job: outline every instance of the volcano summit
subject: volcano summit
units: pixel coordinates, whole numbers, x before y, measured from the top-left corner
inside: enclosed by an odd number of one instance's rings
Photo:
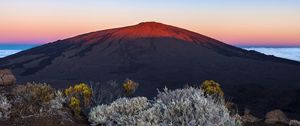
[[[224,91],[226,96],[230,97],[242,108],[246,107],[251,109],[256,114],[261,115],[267,111],[276,108],[282,109],[288,114],[293,117],[300,112],[300,63],[295,61],[275,57],[266,55],[253,51],[244,50],[224,43],[209,37],[200,34],[176,27],[154,22],[146,22],[131,26],[100,31],[84,34],[63,40],[60,40],[20,52],[16,54],[0,59],[0,68],[10,68],[16,76],[18,83],[24,83],[29,81],[46,82],[56,87],[65,87],[67,83],[94,81],[102,81],[115,80],[119,81],[129,78],[141,83],[136,95],[141,95],[149,97],[155,96],[157,88],[161,89],[165,86],[172,89],[176,88],[180,88],[187,84],[192,85],[199,85],[202,81],[210,79],[219,82]]]

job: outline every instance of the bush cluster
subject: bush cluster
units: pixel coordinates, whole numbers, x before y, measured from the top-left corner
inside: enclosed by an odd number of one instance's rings
[[[84,83],[79,83],[81,84],[77,84],[66,89],[65,90],[64,92],[67,99],[68,105],[73,111],[75,115],[79,116],[81,112],[81,109],[84,108],[88,107],[90,103],[92,95],[92,90]]]
[[[166,87],[163,91],[159,91],[157,97],[153,100],[149,100],[145,97],[126,97],[120,98],[122,96],[132,96],[138,87],[138,83],[128,79],[126,79],[123,84],[118,84],[114,81],[107,82],[104,86],[98,83],[91,83],[88,85],[84,83],[77,84],[62,91],[54,89],[49,85],[41,83],[28,83],[24,85],[18,85],[12,89],[12,92],[8,94],[0,94],[0,120],[4,120],[9,118],[24,119],[32,117],[37,117],[59,119],[71,121],[74,119],[85,119],[83,117],[87,117],[91,125],[121,125],[154,126],[179,125],[187,125],[191,126],[204,125],[209,125],[236,126],[241,124],[240,119],[238,115],[230,115],[223,98],[223,92],[221,89],[219,84],[213,81],[204,81],[200,88],[196,88],[188,87],[183,89],[169,90]]]
[[[40,125],[39,122],[44,122],[41,120],[55,120],[58,124],[63,121],[64,122],[72,122],[74,119],[71,112],[68,108],[64,107],[65,99],[62,92],[51,87],[51,86],[44,83],[39,83],[32,82],[22,85],[16,85],[9,87],[5,87],[0,90],[0,120],[2,125]],[[30,124],[34,122],[36,124]]]
[[[147,99],[148,98],[142,97],[137,97],[129,99],[127,98],[122,98],[118,99],[109,105],[100,105],[96,107],[91,109],[91,111],[89,115],[89,120],[93,126],[94,125],[102,124],[111,126],[112,125],[132,125],[133,123],[122,121],[120,120],[131,120],[133,116],[138,116],[138,114],[142,111],[146,109],[150,106],[150,104]]]
[[[192,88],[188,88],[184,89],[179,89],[172,91],[166,89],[158,94],[156,99],[152,102],[143,97],[138,97],[130,99],[126,98],[122,98],[117,100],[109,105],[101,105],[96,107],[92,109],[89,115],[89,120],[92,125],[142,125],[146,126],[161,125],[187,125],[191,126],[204,125],[214,125],[233,126],[240,125],[239,119],[235,116],[230,116],[228,109],[226,108],[223,100],[215,100],[214,97],[207,96],[202,89]]]
[[[26,117],[32,115],[36,115],[40,114],[45,111],[49,111],[50,107],[50,101],[54,99],[55,99],[55,89],[53,88],[49,85],[42,83],[37,83],[31,82],[33,83],[28,83],[24,85],[18,85],[14,87],[11,93],[12,95],[12,103],[13,109],[11,115],[17,118],[22,117]]]
[[[12,94],[13,92],[13,95],[18,97],[22,97],[22,99],[33,104],[36,104],[47,103],[54,98],[55,94],[54,95],[55,90],[51,86],[44,83],[36,83],[32,82],[34,83],[28,83],[24,85],[19,85],[13,89]]]

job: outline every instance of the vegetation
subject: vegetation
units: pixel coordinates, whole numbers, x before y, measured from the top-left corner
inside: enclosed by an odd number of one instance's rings
[[[23,85],[18,85],[1,89],[0,98],[0,118],[2,125],[28,125],[29,120],[35,122],[39,122],[38,119],[43,120],[47,119],[48,120],[56,120],[58,125],[62,121],[68,122],[72,122],[73,118],[71,113],[64,105],[65,99],[62,92],[51,87],[51,86],[44,83],[38,83],[33,82]]]
[[[89,82],[88,84],[89,86],[92,90],[92,96],[91,103],[91,107],[94,107],[101,104],[108,104],[121,97],[124,96],[124,92],[123,85],[118,83],[115,81],[108,81],[104,83],[96,82]]]
[[[41,83],[28,83],[24,85],[18,85],[12,88],[12,91],[8,93],[0,93],[0,120],[15,119],[26,119],[30,118],[43,120],[43,119],[64,120],[72,123],[79,119],[88,120],[91,125],[143,125],[147,126],[160,125],[217,125],[230,126],[241,125],[238,114],[230,115],[229,111],[226,107],[223,98],[215,97],[216,95],[223,96],[223,93],[218,83],[211,81],[205,81],[201,87],[202,88],[196,88],[188,87],[183,89],[179,89],[171,91],[166,88],[161,92],[159,90],[157,97],[153,100],[149,100],[145,97],[134,97],[130,98],[122,96],[132,96],[140,84],[126,78],[124,83],[119,84],[115,81],[109,81],[104,84],[94,83],[90,82],[88,85],[84,83],[76,84],[62,91],[53,88],[49,85]],[[54,124],[59,124],[62,122],[58,122]]]
[[[192,126],[201,125],[219,125],[230,126],[241,125],[238,115],[230,116],[229,112],[225,105],[224,101],[216,101],[213,97],[209,96],[205,96],[204,92],[200,89],[190,88],[184,89],[179,89],[172,91],[165,89],[164,92],[159,92],[157,98],[152,102],[144,97],[137,97],[129,99],[127,98],[122,98],[115,101],[109,105],[100,105],[92,109],[89,115],[89,120],[92,125],[143,125],[147,126],[158,125],[188,125]]]
[[[63,95],[62,91],[58,90],[55,92],[55,98],[51,100],[50,101],[50,107],[53,109],[62,109],[63,107],[64,102],[65,104],[66,99]]]
[[[11,100],[13,108],[11,115],[15,117],[26,117],[32,115],[37,115],[43,112],[43,111],[47,111],[51,108],[50,105],[50,101],[54,99],[55,97],[55,89],[51,87],[51,86],[44,83],[36,83],[32,82],[34,83],[28,83],[24,85],[17,85],[12,91],[12,99],[14,100]]]
[[[90,121],[92,125],[96,125],[100,124],[105,125],[135,125],[132,123],[130,123],[130,120],[134,121],[132,117],[138,116],[139,113],[144,110],[148,108],[150,104],[147,99],[148,98],[142,97],[137,97],[129,99],[127,98],[122,98],[118,99],[109,105],[100,105],[96,107],[91,109],[91,111],[89,115],[89,121]]]
[[[54,95],[55,90],[51,86],[44,83],[28,83],[25,85],[19,85],[15,88],[14,88],[13,92],[12,92],[14,96],[21,97],[28,102],[32,103],[33,104],[47,103],[48,102],[54,98],[55,94]]]
[[[132,96],[134,92],[135,92],[139,85],[140,84],[129,79],[126,79],[123,84],[123,87],[125,91],[128,96]]]
[[[201,86],[201,88],[204,92],[206,94],[219,97],[223,97],[224,95],[224,94],[220,86],[220,84],[212,80],[207,80],[203,82]]]
[[[81,114],[81,109],[84,108],[88,107],[90,103],[92,95],[92,90],[84,83],[82,83],[78,84],[73,86],[75,87],[71,86],[67,89],[66,88],[64,92],[67,98],[68,104],[68,105],[73,111],[75,115],[79,116],[80,112]]]
[[[10,118],[11,109],[12,105],[11,104],[8,100],[6,96],[2,95],[0,95],[0,119],[6,119]]]

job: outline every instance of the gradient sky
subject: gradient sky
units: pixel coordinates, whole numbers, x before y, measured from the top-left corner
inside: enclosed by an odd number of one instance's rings
[[[0,43],[43,43],[55,41],[55,40],[67,38],[84,33],[110,28],[119,27],[136,24],[140,22],[151,21],[155,21],[180,27],[190,30],[212,37],[230,44],[239,45],[300,45],[300,0],[0,0]]]

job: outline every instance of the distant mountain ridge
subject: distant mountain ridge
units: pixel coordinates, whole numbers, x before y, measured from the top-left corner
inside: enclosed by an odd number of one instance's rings
[[[209,37],[190,31],[180,28],[155,22],[145,22],[136,25],[94,32],[89,33],[58,41],[40,46],[0,59],[0,68],[10,68],[16,76],[19,83],[23,83],[29,81],[37,81],[49,83],[56,87],[64,87],[68,84],[77,82],[118,80],[120,82],[127,78],[140,82],[140,86],[136,94],[150,97],[155,96],[157,87],[160,89],[166,86],[171,89],[183,87],[186,84],[195,85],[199,85],[203,80],[212,79],[222,84],[226,96],[231,97],[234,102],[238,103],[241,109],[245,107],[252,109],[256,113],[260,115],[269,110],[275,108],[279,108],[284,110],[292,116],[299,117],[300,109],[300,76],[300,62],[289,60],[266,55],[253,51],[249,51],[229,45]]]

